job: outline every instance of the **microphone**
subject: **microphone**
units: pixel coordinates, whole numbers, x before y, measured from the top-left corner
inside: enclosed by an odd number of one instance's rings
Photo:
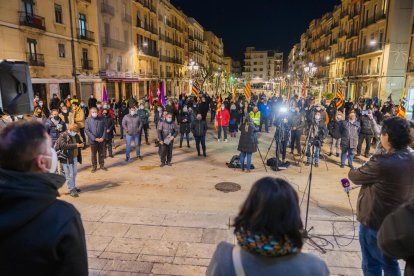
[[[342,180],[341,178],[341,183],[344,190],[344,192],[345,192],[349,195],[350,190],[351,190],[350,186],[350,182],[347,178],[343,178]]]

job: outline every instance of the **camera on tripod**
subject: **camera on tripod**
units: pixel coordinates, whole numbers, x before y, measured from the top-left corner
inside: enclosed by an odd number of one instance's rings
[[[308,145],[311,146],[321,147],[322,145],[322,141],[316,138],[310,138],[308,142]]]

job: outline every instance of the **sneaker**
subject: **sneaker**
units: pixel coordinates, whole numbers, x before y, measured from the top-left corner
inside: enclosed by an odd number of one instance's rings
[[[81,191],[82,190],[76,187],[75,189],[79,194]]]
[[[226,139],[223,141],[226,143],[229,141]]]
[[[104,166],[100,167],[100,169],[104,171],[108,171],[108,169]]]
[[[319,167],[318,163],[317,163],[313,166],[318,167]]]
[[[336,157],[339,157],[339,153],[336,153]]]
[[[128,162],[130,159],[130,157],[126,157],[125,161]]]
[[[203,156],[206,157],[207,157],[206,153],[203,153]]]
[[[307,162],[306,161],[305,166],[310,166],[310,164],[311,163]]]
[[[74,189],[70,191],[70,196],[73,197],[79,197],[79,195],[77,191],[75,190],[77,189]]]
[[[98,170],[96,168],[92,168],[91,173],[94,173]]]
[[[142,161],[143,159],[143,157],[139,156],[136,157]]]
[[[161,163],[160,166],[160,167],[164,167],[165,165],[165,163]]]
[[[172,166],[172,163],[170,162],[167,163],[168,166]]]
[[[355,169],[353,165],[347,165],[349,166],[351,170]]]
[[[345,167],[344,164],[340,164],[340,168],[344,168]]]
[[[220,141],[222,140],[218,139],[218,143],[222,142]]]

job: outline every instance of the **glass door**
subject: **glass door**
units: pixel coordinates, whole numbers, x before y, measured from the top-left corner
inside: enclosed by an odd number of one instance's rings
[[[79,33],[81,37],[86,37],[87,25],[86,19],[86,15],[81,13],[79,15]]]

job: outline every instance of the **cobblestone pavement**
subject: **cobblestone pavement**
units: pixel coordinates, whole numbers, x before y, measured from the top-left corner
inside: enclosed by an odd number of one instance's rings
[[[302,196],[307,183],[309,168],[293,166],[282,172],[265,171],[258,153],[253,155],[253,162],[257,169],[248,174],[228,168],[224,165],[237,151],[238,138],[230,138],[228,143],[218,143],[214,130],[208,132],[207,150],[208,158],[197,157],[193,139],[190,148],[178,148],[178,141],[175,142],[172,167],[159,168],[158,148],[154,147],[154,143],[142,146],[141,151],[144,161],[134,159],[126,164],[125,159],[125,146],[123,140],[116,139],[115,158],[105,159],[109,172],[99,171],[94,174],[90,173],[89,149],[83,151],[85,163],[79,167],[78,186],[82,191],[79,198],[72,198],[67,195],[67,188],[63,187],[61,191],[63,200],[73,203],[81,213],[86,233],[88,250],[90,275],[203,275],[218,242],[225,240],[234,243],[231,225],[233,218],[255,180],[268,175],[282,177],[290,181]],[[352,223],[352,215],[347,196],[342,190],[339,180],[347,175],[348,170],[339,168],[336,163],[338,158],[326,158],[326,166],[322,160],[319,167],[314,169],[311,196],[310,218],[308,225],[315,227],[310,233],[317,236],[314,240],[328,251],[324,254],[307,244],[304,250],[322,257],[327,263],[332,275],[361,275],[359,246],[356,233],[352,230],[359,226]],[[223,181],[241,184],[241,191],[224,193],[215,189],[215,184]],[[265,156],[271,141],[271,134],[262,134],[260,138],[260,150]],[[351,202],[355,209],[357,190],[351,193]],[[150,137],[155,138],[155,130],[152,126]],[[303,217],[305,213],[306,197],[302,206]],[[268,156],[274,155],[274,146]]]

